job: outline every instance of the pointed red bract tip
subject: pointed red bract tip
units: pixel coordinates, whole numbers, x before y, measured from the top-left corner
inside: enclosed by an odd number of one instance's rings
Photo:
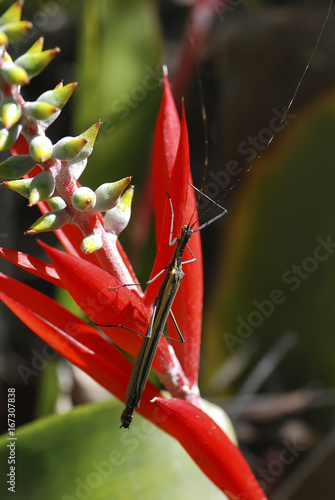
[[[173,237],[179,237],[181,233],[181,228],[184,222],[184,212],[188,194],[189,184],[191,177],[189,155],[189,147],[187,127],[184,111],[183,113],[180,137],[178,149],[169,184],[167,191],[171,199],[174,218],[173,233]],[[170,203],[167,195],[165,193],[161,195],[164,202],[164,209],[163,222],[158,226],[159,236],[159,240],[156,257],[151,277],[156,275],[170,263],[174,252],[174,247],[169,245],[171,222],[172,215]],[[150,283],[145,294],[145,303],[151,306],[157,294],[163,278],[163,276]]]
[[[155,405],[165,413],[166,419],[162,419],[166,431],[177,439],[204,473],[232,500],[243,498],[250,500],[266,500],[266,496],[257,482],[247,463],[239,450],[216,423],[204,412],[190,403],[174,398],[167,399],[159,398],[154,401]]]
[[[40,242],[41,246],[45,249],[60,277],[64,286],[79,306],[92,321],[99,325],[121,325],[144,335],[149,321],[150,313],[138,296],[126,287],[112,289],[120,285],[119,281],[107,272],[85,260],[55,249],[45,244]],[[106,328],[105,333],[120,347],[132,355],[136,355],[141,341],[141,337],[124,329],[116,328]]]
[[[160,229],[163,219],[163,215],[166,198],[166,192],[168,188],[178,148],[180,135],[180,121],[171,90],[166,72],[164,72],[163,83],[163,91],[161,104],[157,120],[154,139],[153,150],[152,168],[153,176],[153,201],[155,213],[156,235],[156,241],[158,245]]]

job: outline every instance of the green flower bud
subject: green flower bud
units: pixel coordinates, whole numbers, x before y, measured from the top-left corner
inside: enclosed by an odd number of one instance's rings
[[[86,143],[85,147],[82,149],[80,153],[76,159],[76,163],[81,160],[85,159],[92,153],[97,134],[99,130],[101,123],[102,122],[98,122],[93,125],[88,129],[80,135],[77,137],[83,139],[87,142]]]
[[[21,21],[17,22],[12,22],[1,26],[1,31],[5,33],[8,38],[9,42],[15,42],[19,40],[24,37],[29,30],[33,27],[32,23],[28,21]]]
[[[67,206],[65,201],[60,197],[58,195],[47,200],[48,203],[52,211],[56,211],[64,209]]]
[[[104,220],[104,227],[107,232],[115,234],[117,236],[124,230],[128,223],[130,219],[131,213],[131,204],[134,192],[134,188],[132,185],[125,193],[122,197],[117,205],[112,209],[106,212]]]
[[[26,53],[21,56],[15,60],[15,64],[26,70],[26,71],[30,78],[34,77],[41,73],[45,68],[54,58],[61,50],[57,47],[56,48],[37,53]]]
[[[55,231],[63,227],[70,220],[70,216],[65,208],[64,210],[60,210],[55,212],[50,212],[43,215],[23,234],[31,235],[43,232]]]
[[[89,254],[93,253],[98,250],[102,247],[102,241],[100,235],[92,234],[87,236],[83,239],[83,240],[81,244],[81,249],[84,254]]]
[[[44,171],[34,177],[31,183],[30,187],[29,206],[36,205],[38,202],[48,200],[52,195],[54,191],[55,187],[55,182],[54,175],[49,171]]]
[[[95,210],[103,212],[112,209],[116,205],[119,198],[124,190],[131,181],[132,177],[127,177],[113,183],[106,183],[98,187],[95,192],[97,200]]]
[[[29,150],[30,154],[35,161],[39,163],[46,162],[52,155],[53,149],[53,145],[50,139],[43,135],[35,135],[31,140]]]
[[[9,62],[4,62],[0,68],[0,73],[8,84],[13,85],[26,85],[30,83],[29,77],[25,69],[13,63],[8,61]]]
[[[83,133],[78,136],[73,138],[69,137],[66,137],[60,140],[54,147],[53,156],[57,158],[68,162],[68,167],[81,162],[86,159],[92,152],[95,140],[100,126],[100,122],[95,124]],[[74,169],[76,179],[78,179],[87,164],[81,164]],[[71,151],[79,151],[76,155],[72,153],[71,157]],[[80,174],[77,173],[82,169]],[[71,145],[72,150],[69,149]]]
[[[44,121],[43,125],[46,127],[50,126],[56,119],[59,115],[61,110],[64,106],[73,93],[77,85],[76,83],[71,83],[65,86],[64,87],[62,82],[56,86],[54,90],[48,91],[44,93],[38,97],[37,102],[43,102],[54,106],[59,109],[57,112]]]
[[[27,174],[35,167],[36,163],[31,157],[30,155],[15,155],[17,156],[12,156],[0,164],[0,177],[12,179],[20,178]]]
[[[54,114],[60,111],[57,107],[48,103],[44,102],[39,102],[26,102],[23,107],[23,110],[26,115],[36,120],[46,120],[50,118]]]
[[[31,179],[23,179],[3,182],[2,185],[3,185],[8,188],[26,198],[29,199],[30,195],[30,186],[33,179],[29,178]]]
[[[14,3],[1,15],[0,20],[0,25],[20,21],[22,12],[23,2],[22,0],[21,1],[17,1]]]
[[[5,98],[1,108],[2,121],[5,127],[5,128],[9,129],[19,120],[21,116],[22,110],[21,106],[11,97]]]
[[[22,128],[22,124],[16,124],[8,130],[4,128],[0,130],[0,152],[9,149],[16,141],[21,132]]]
[[[83,212],[88,211],[93,209],[96,203],[96,196],[94,192],[90,188],[86,187],[79,187],[73,194],[71,200],[73,207],[79,211]]]
[[[37,99],[37,101],[41,101],[55,106],[61,110],[72,95],[74,91],[77,86],[77,83],[71,83],[64,86],[61,82],[60,84],[56,86],[54,90],[47,91],[40,95]]]
[[[85,146],[87,142],[86,138],[79,137],[64,137],[53,146],[53,151],[52,156],[58,159],[65,161],[69,161],[77,158],[80,152]]]

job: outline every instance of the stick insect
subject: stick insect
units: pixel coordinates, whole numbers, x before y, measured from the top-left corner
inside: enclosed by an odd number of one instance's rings
[[[197,232],[223,216],[227,213],[226,209],[215,202],[212,202],[223,211],[216,216],[196,229],[193,228],[197,221],[191,225],[189,224],[182,226],[180,238],[171,239],[173,224],[173,209],[171,199],[169,198],[171,209],[171,225],[169,245],[177,244],[172,261],[167,267],[165,276],[154,303],[152,314],[146,334],[133,367],[127,390],[125,403],[126,407],[122,413],[121,418],[121,427],[128,428],[132,421],[135,408],[138,408],[142,397],[156,351],[167,321],[169,312],[172,318],[180,337],[181,342],[185,342],[174,317],[171,308],[180,285],[185,275],[181,266],[195,261],[195,257],[187,245],[193,233]],[[182,262],[183,254],[187,247],[193,258],[189,260]],[[205,197],[209,199],[206,195],[192,185],[191,186]]]

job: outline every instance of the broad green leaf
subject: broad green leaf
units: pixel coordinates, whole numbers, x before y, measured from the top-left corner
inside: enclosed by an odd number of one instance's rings
[[[129,430],[119,429],[122,406],[114,401],[107,403],[82,406],[67,414],[49,417],[17,430],[15,443],[16,453],[16,484],[15,495],[7,490],[4,483],[4,473],[8,474],[9,466],[6,461],[9,454],[7,435],[3,435],[0,440],[0,459],[2,466],[3,477],[1,487],[1,498],[21,500],[31,499],[36,500],[112,500],[158,500],[205,498],[209,500],[226,498],[198,468],[179,444],[172,438],[138,415],[135,416],[132,426]]]
[[[227,230],[223,244],[221,266],[217,273],[218,281],[213,293],[204,338],[209,362],[207,367],[210,372],[225,358],[251,339],[259,343],[259,356],[287,330],[295,330],[299,336],[299,343],[289,356],[285,368],[288,387],[295,388],[308,380],[319,380],[328,385],[335,382],[334,360],[335,342],[335,313],[334,309],[335,283],[335,152],[334,144],[335,124],[335,93],[330,93],[299,113],[276,139],[276,146],[256,164],[243,180],[243,185],[225,220]]]

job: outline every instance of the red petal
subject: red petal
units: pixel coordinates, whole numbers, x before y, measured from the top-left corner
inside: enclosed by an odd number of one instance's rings
[[[0,256],[10,262],[24,269],[32,274],[45,280],[57,286],[62,287],[61,281],[55,269],[50,265],[40,260],[28,255],[24,253],[11,250],[0,247]]]
[[[234,445],[218,425],[204,412],[188,402],[173,398],[169,399],[158,398],[155,403],[165,414],[165,418],[161,418],[166,431],[177,439],[204,473],[232,500],[244,499],[249,500],[266,500],[266,497],[256,480],[253,474],[238,448]]]
[[[0,273],[0,298],[24,323],[51,346],[59,352],[75,365],[82,369],[103,386],[124,401],[132,365],[119,350],[104,338],[100,333],[46,296],[19,282]],[[150,401],[153,397],[159,396],[159,391],[148,381],[143,398],[140,413],[153,421],[154,408]]]
[[[138,296],[126,287],[110,290],[109,287],[116,287],[120,285],[119,281],[100,268],[84,260],[52,248],[40,242],[47,253],[59,275],[64,286],[79,306],[94,323],[105,325],[122,325],[144,335],[150,318],[150,313]],[[141,340],[140,336],[119,328],[105,328],[106,333],[117,345],[131,354],[136,356]]]
[[[171,178],[168,191],[171,199],[174,214],[173,237],[181,235],[181,228],[184,221],[184,211],[186,203],[189,185],[190,174],[189,153],[189,149],[187,128],[184,111],[183,113],[181,134],[178,151]],[[151,276],[154,277],[169,264],[172,259],[175,250],[175,246],[169,246],[171,223],[171,209],[168,197],[164,194],[165,206],[163,222],[160,228],[160,238],[155,261]],[[145,293],[145,300],[146,304],[151,305],[154,301],[162,282],[164,273],[160,277],[149,284]]]
[[[163,220],[163,216],[166,199],[166,192],[168,189],[172,171],[177,153],[180,135],[180,121],[171,90],[166,72],[164,72],[163,83],[163,90],[162,99],[156,126],[153,148],[153,158],[152,163],[153,167],[153,201],[155,213],[156,239],[156,246],[158,246],[160,231]]]
[[[177,295],[173,307],[173,311],[180,329],[185,339],[185,344],[175,343],[174,348],[180,362],[189,381],[189,387],[193,387],[197,382],[199,362],[202,319],[203,293],[203,275],[201,242],[199,233],[194,233],[191,238],[189,245],[197,260],[184,269],[185,275],[183,282]],[[197,218],[196,203],[196,197],[194,191],[189,185],[192,180],[189,163],[189,147],[186,122],[183,108],[182,123],[182,129],[179,148],[169,188],[169,193],[172,199],[174,212],[174,235],[180,235],[181,227],[184,222]],[[161,226],[161,235],[155,263],[151,276],[155,276],[170,263],[176,246],[169,246],[171,218],[171,207],[165,195],[165,205],[164,220]],[[149,305],[153,303],[163,279],[163,275],[149,285],[145,293],[145,302]],[[175,327],[171,324],[168,331],[171,337],[175,337]],[[191,255],[186,250],[184,260],[191,260]],[[187,200],[186,207],[184,210],[186,198]]]
[[[21,133],[15,143],[10,149],[12,155],[29,154],[29,145],[28,143],[22,134]]]
[[[124,399],[131,365],[115,347],[103,338],[98,332],[44,295],[0,273],[0,297],[22,321],[53,347],[90,375],[119,398]],[[149,403],[150,399],[160,393],[148,382],[141,404],[139,412],[148,418],[157,425],[177,438],[203,471],[221,488],[228,494],[243,491],[253,500],[264,498],[248,467],[237,449],[207,415],[192,405],[183,401],[174,399],[166,400],[159,398],[154,405]]]
[[[143,335],[146,333],[151,313],[138,296],[126,287],[110,290],[109,287],[119,286],[119,281],[105,271],[90,263],[48,246],[40,242],[47,253],[59,275],[64,286],[79,306],[93,322],[99,325],[121,325]],[[107,327],[99,327],[122,349],[136,357],[142,341],[141,337],[135,333],[127,331],[125,328]],[[176,369],[174,361],[165,338],[162,337],[152,367],[159,372],[165,372],[171,369]],[[182,377],[181,385],[186,383],[183,374],[178,372],[175,377]]]
[[[98,332],[44,295],[0,273],[0,297],[22,321],[50,345],[62,354],[70,361],[90,375],[103,386],[124,401],[131,368],[131,363],[111,344]],[[148,381],[140,406],[139,412],[164,430],[169,431],[178,439],[182,437],[178,433],[180,422],[174,422],[174,414],[169,422],[171,416],[164,407],[164,403],[159,400],[160,404],[153,405],[149,402],[153,397],[157,397],[160,392]],[[180,441],[188,452],[187,434]],[[165,409],[163,413],[157,409],[161,407]],[[185,437],[187,442],[182,443]]]

